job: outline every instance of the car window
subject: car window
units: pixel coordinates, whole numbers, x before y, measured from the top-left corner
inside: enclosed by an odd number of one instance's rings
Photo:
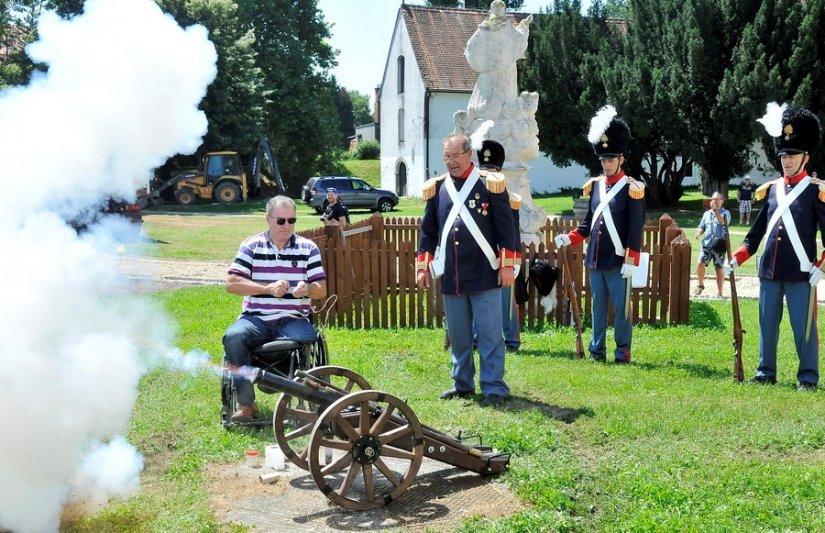
[[[353,188],[357,190],[363,190],[367,191],[371,190],[371,186],[365,182],[364,182],[360,180],[353,180]]]
[[[306,186],[308,189],[312,189],[316,182],[318,181],[317,178],[310,178],[307,182]]]
[[[350,180],[344,179],[336,179],[331,181],[335,183],[334,187],[339,190],[350,190],[353,188]]]

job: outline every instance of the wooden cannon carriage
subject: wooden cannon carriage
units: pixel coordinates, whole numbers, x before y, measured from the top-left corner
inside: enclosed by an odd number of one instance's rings
[[[293,380],[257,368],[251,369],[249,379],[260,388],[281,392],[273,417],[274,433],[280,448],[293,464],[309,472],[318,488],[334,503],[351,510],[366,510],[379,508],[400,497],[412,484],[424,457],[486,475],[498,474],[507,469],[510,454],[495,453],[489,446],[463,444],[462,440],[421,424],[412,410],[405,402],[390,394],[372,389],[363,377],[344,367],[320,366],[307,371],[298,371]]]

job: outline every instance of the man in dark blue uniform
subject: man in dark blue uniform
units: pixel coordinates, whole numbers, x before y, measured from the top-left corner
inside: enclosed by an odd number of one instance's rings
[[[467,397],[475,393],[472,321],[477,325],[480,367],[479,380],[485,406],[497,406],[503,403],[509,394],[509,389],[503,379],[504,371],[505,349],[502,333],[501,287],[511,287],[514,279],[514,265],[520,260],[514,232],[514,220],[502,175],[481,177],[471,158],[471,141],[466,135],[453,134],[446,137],[443,144],[445,163],[449,172],[425,182],[423,196],[427,201],[422,222],[421,237],[416,265],[418,286],[423,289],[431,287],[433,276],[440,277],[453,365],[452,374],[454,387],[444,392],[441,398]]]
[[[630,308],[631,275],[639,265],[642,233],[644,222],[644,184],[627,176],[621,168],[629,147],[630,131],[626,123],[616,116],[615,108],[608,105],[601,109],[592,120],[588,138],[601,162],[604,175],[588,180],[583,189],[584,194],[590,195],[590,204],[584,221],[574,230],[566,234],[559,234],[555,239],[556,248],[579,244],[590,236],[584,263],[589,269],[592,300],[593,328],[589,350],[592,360],[606,361],[606,340],[608,297],[615,309],[614,334],[616,345],[614,355],[616,364],[625,364],[631,361],[632,315]]]
[[[783,169],[783,177],[760,186],[755,193],[756,201],[766,198],[766,204],[759,212],[741,247],[737,250],[726,269],[729,273],[755,254],[762,240],[766,237],[765,247],[759,263],[760,292],[759,297],[759,317],[760,327],[759,366],[751,383],[776,384],[776,354],[783,309],[783,297],[787,298],[788,308],[799,364],[797,372],[798,388],[802,390],[815,390],[818,383],[818,334],[816,324],[816,285],[822,278],[822,257],[817,260],[817,227],[820,234],[820,242],[825,245],[825,183],[808,176],[805,166],[820,139],[820,126],[816,115],[805,109],[771,103],[765,116],[759,120],[774,139],[774,144]]]

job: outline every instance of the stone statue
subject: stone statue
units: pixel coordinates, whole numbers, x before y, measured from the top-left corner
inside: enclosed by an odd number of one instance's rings
[[[538,93],[517,92],[517,60],[522,59],[527,47],[532,14],[514,26],[505,16],[505,3],[501,0],[494,0],[491,4],[489,17],[479,24],[478,28],[466,44],[465,55],[471,68],[478,73],[478,79],[466,109],[454,113],[455,131],[471,135],[489,120],[494,124],[486,131],[485,138],[495,140],[504,146],[507,158],[504,169],[508,189],[519,194],[522,198],[520,221],[523,242],[528,244],[541,242],[540,228],[545,224],[546,213],[533,204],[527,173],[530,167],[526,162],[536,158],[539,153],[538,140],[538,129],[535,117],[538,101]]]

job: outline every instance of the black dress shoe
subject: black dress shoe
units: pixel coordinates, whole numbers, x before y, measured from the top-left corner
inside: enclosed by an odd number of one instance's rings
[[[590,353],[589,360],[592,361],[602,363],[606,362],[606,357],[604,356],[598,356],[594,354]]]
[[[807,381],[800,381],[797,388],[798,391],[815,391],[817,388],[817,384],[812,383]]]
[[[614,362],[614,364],[619,365],[625,365],[630,363],[630,360],[628,359],[615,359]]]
[[[757,375],[752,378],[747,382],[750,384],[776,384],[776,377],[761,376]]]
[[[485,396],[485,397],[481,404],[484,407],[499,407],[505,402],[506,398],[501,396],[497,394],[492,394]]]
[[[460,391],[455,388],[451,388],[443,392],[439,397],[444,400],[449,400],[457,397],[460,398],[467,398],[473,395],[475,393],[472,391]]]

